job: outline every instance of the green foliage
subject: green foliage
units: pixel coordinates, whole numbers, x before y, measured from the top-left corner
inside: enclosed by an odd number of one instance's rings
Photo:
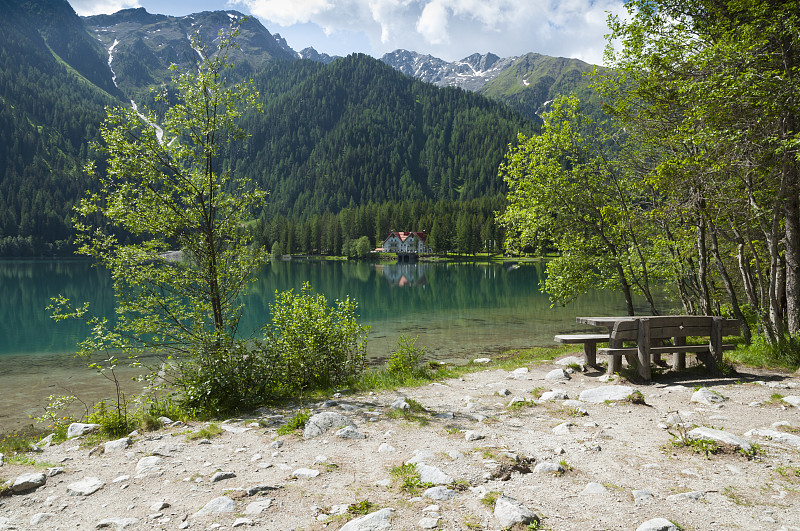
[[[498,498],[503,494],[498,491],[490,491],[484,495],[480,500],[482,504],[493,510],[496,502]]]
[[[288,420],[286,424],[280,426],[277,430],[277,435],[287,435],[304,429],[306,423],[311,416],[311,411],[303,409],[300,410]]]
[[[89,423],[100,424],[100,432],[104,435],[110,438],[117,438],[125,436],[137,427],[137,423],[132,417],[128,415],[127,407],[127,403],[124,403],[121,408],[114,407],[110,408],[107,405],[105,400],[100,400],[95,406],[93,412],[88,416]]]
[[[270,306],[271,320],[265,327],[267,338],[267,350],[273,359],[279,360],[278,381],[284,394],[301,393],[310,389],[330,388],[347,384],[354,381],[363,368],[369,328],[358,324],[356,312],[357,304],[352,299],[336,300],[333,307],[329,306],[326,298],[321,294],[315,294],[309,283],[305,281],[298,295],[292,290],[276,294],[275,302]]]
[[[400,490],[412,496],[418,495],[422,489],[426,489],[432,487],[432,483],[422,482],[416,464],[411,463],[391,467],[389,471],[391,475],[399,485]]]
[[[76,397],[72,395],[67,396],[49,395],[47,398],[48,404],[44,407],[45,411],[41,416],[33,418],[38,423],[47,424],[46,429],[51,430],[57,433],[63,432],[65,434],[69,424],[75,422],[74,416],[66,411],[75,401]]]
[[[368,500],[361,500],[361,501],[348,505],[347,512],[353,515],[365,515],[373,512],[375,508],[375,504]]]
[[[186,435],[187,440],[207,439],[211,439],[221,434],[224,431],[215,423],[211,423],[199,430],[190,433]]]
[[[397,339],[397,343],[386,362],[386,367],[389,373],[411,373],[416,371],[425,351],[424,347],[417,347],[416,342],[419,336],[412,338],[402,335]]]

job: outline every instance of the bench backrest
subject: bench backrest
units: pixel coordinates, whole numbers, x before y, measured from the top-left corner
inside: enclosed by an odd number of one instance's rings
[[[649,325],[649,335],[651,339],[667,339],[677,337],[700,336],[710,336],[713,332],[713,323],[716,318],[721,328],[721,335],[738,335],[740,331],[739,321],[735,319],[722,319],[709,316],[652,316],[627,319],[616,322],[611,332],[611,338],[621,340],[637,340],[639,332],[639,322],[646,320]]]

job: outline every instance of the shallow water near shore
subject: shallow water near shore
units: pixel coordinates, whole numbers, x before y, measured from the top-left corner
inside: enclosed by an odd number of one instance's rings
[[[370,326],[368,357],[374,364],[387,357],[400,335],[419,336],[417,345],[426,347],[429,359],[457,363],[509,349],[551,344],[554,334],[581,329],[575,322],[575,316],[616,314],[624,312],[624,303],[620,295],[607,292],[591,292],[568,306],[551,308],[547,295],[538,291],[544,268],[543,263],[519,264],[390,264],[337,261],[292,261],[267,264],[259,273],[245,301],[245,312],[239,327],[243,337],[259,336],[260,326],[269,319],[269,307],[276,291],[298,290],[304,281],[309,281],[314,290],[325,295],[330,302],[350,296],[357,301],[361,322]],[[76,322],[55,323],[45,309],[51,297],[62,294],[78,304],[88,300],[94,313],[112,316],[114,303],[109,273],[84,261],[0,261],[0,429],[0,433],[32,423],[29,417],[41,414],[50,394],[75,394],[88,404],[113,394],[113,385],[87,367],[87,360],[74,357],[76,343],[85,337],[86,327]],[[136,384],[130,381],[131,371],[121,372],[130,392],[136,391]]]

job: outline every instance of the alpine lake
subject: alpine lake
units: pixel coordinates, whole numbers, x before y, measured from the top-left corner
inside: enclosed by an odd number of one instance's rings
[[[299,290],[305,280],[331,303],[349,296],[358,302],[359,323],[370,326],[367,355],[369,364],[376,364],[388,357],[400,336],[417,337],[417,345],[426,348],[426,360],[463,363],[475,358],[488,357],[506,350],[553,344],[553,335],[582,329],[575,321],[576,316],[624,314],[624,300],[619,293],[595,291],[582,296],[566,307],[552,306],[548,296],[539,290],[545,267],[543,262],[495,263],[446,263],[424,262],[408,264],[294,259],[269,263],[260,270],[244,301],[245,307],[239,330],[241,337],[261,337],[261,326],[269,320],[269,306],[274,300],[276,291]],[[75,357],[77,343],[87,336],[89,327],[76,321],[54,322],[46,308],[53,296],[64,295],[76,306],[89,301],[92,314],[112,317],[115,302],[109,273],[83,260],[43,260],[39,261],[0,261],[0,433],[33,424],[32,417],[42,415],[49,395],[75,395],[89,406],[98,399],[115,395],[112,383],[88,367],[88,359]],[[119,369],[129,393],[136,391],[132,369]]]

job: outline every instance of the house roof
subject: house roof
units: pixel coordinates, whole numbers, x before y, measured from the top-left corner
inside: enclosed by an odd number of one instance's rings
[[[427,238],[427,231],[413,231],[409,232],[399,231],[393,231],[388,234],[386,239],[390,238],[392,235],[396,235],[400,240],[401,242],[405,242],[407,238],[413,235],[420,239],[424,243]]]

